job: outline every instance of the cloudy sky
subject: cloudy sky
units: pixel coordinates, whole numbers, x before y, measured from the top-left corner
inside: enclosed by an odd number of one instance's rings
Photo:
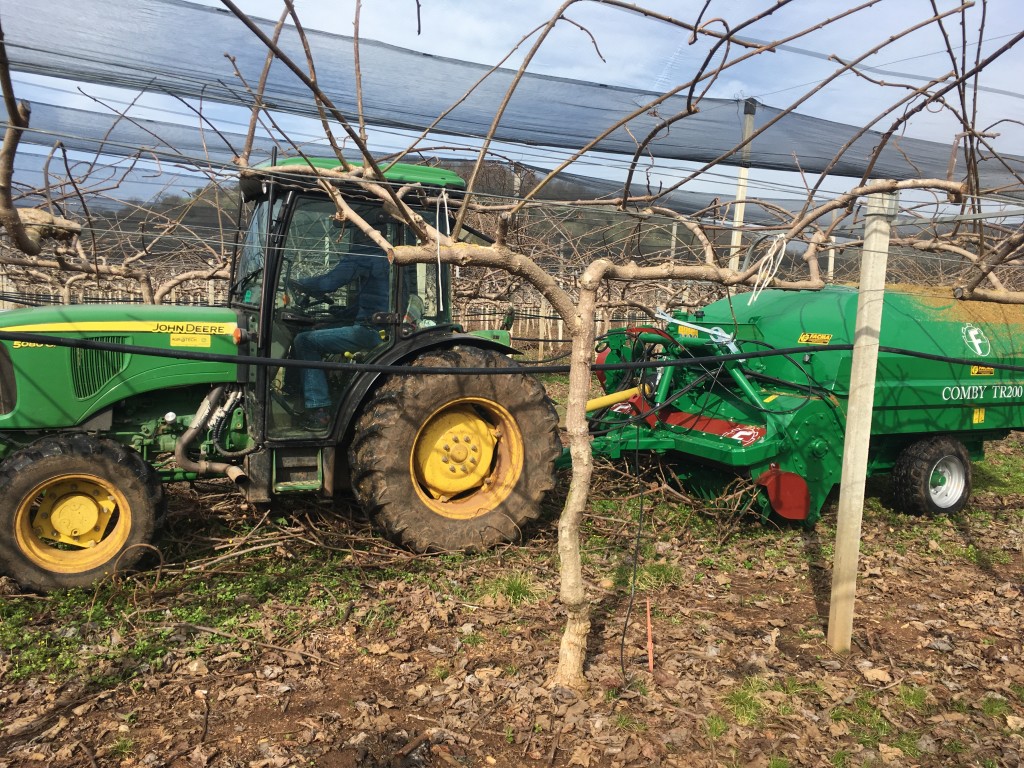
[[[711,87],[709,95],[728,99],[753,97],[771,106],[786,107],[830,76],[839,64],[828,56],[852,61],[933,14],[931,0],[886,0],[858,3],[853,0],[796,0],[780,7],[770,0],[719,0],[710,4],[702,19],[714,29],[732,28],[758,13],[777,9],[740,34],[753,41],[774,41],[862,4],[870,6],[798,39],[788,48],[727,70]],[[568,20],[559,23],[530,67],[530,72],[662,92],[690,79],[709,51],[710,39],[702,36],[692,43],[689,34],[669,24],[597,2],[582,0],[570,6]],[[516,66],[535,38],[529,36],[559,7],[554,0],[424,0],[363,0],[360,32],[364,38],[460,60],[492,65],[511,53],[508,65]],[[860,126],[877,118],[886,107],[929,78],[948,72],[952,66],[938,27],[930,25],[895,42],[865,61],[867,78],[849,74],[840,77],[798,107],[802,114]],[[986,70],[977,99],[977,123],[982,129],[997,123],[1000,151],[1024,156],[1024,103],[1018,82],[1024,61],[1023,46],[1010,51]],[[964,30],[957,15],[949,18],[945,29],[957,47],[956,54],[972,64],[978,54],[978,33],[984,22],[985,40],[979,54],[987,56],[1024,27],[1024,5],[1018,0],[990,0],[983,20],[981,4],[971,9]],[[341,34],[352,34],[356,0],[296,0],[299,16],[306,27]],[[908,136],[950,143],[960,127],[947,113],[923,113],[905,129]],[[648,0],[643,6],[688,22],[694,22],[704,4],[695,0]],[[245,12],[275,20],[281,11],[281,0],[237,0]],[[142,98],[161,119],[192,119],[185,107],[162,99]],[[71,88],[46,82],[45,98],[71,104],[91,103]],[[41,79],[19,74],[20,88],[39,87]],[[940,11],[956,9],[958,3],[936,0]],[[113,92],[90,85],[85,91],[117,97]],[[415,88],[415,75],[409,83],[396,83],[396,90]],[[536,164],[543,158],[533,151],[523,159]],[[4,0],[28,8],[34,0]],[[201,0],[202,4],[222,8],[218,0]],[[119,96],[123,102],[135,97],[129,93]],[[891,117],[877,124],[887,128]]]
[[[569,8],[567,16],[578,25],[560,22],[531,66],[531,72],[661,91],[688,80],[709,50],[705,40],[690,45],[689,35],[670,25],[598,3],[583,0]],[[519,45],[509,64],[517,64],[534,39],[521,43],[561,5],[553,0],[421,0],[418,14],[416,0],[363,0],[360,34],[367,38],[443,56],[492,65]],[[838,22],[806,35],[786,49],[724,73],[709,95],[727,98],[754,98],[775,106],[784,106],[836,70],[838,64],[824,59],[833,54],[847,61],[862,56],[892,36],[932,17],[931,0],[883,0]],[[915,86],[952,68],[939,28],[933,24],[889,45],[864,63],[884,73],[874,75],[887,82]],[[856,124],[873,118],[905,91],[901,87],[883,88],[846,74],[800,109],[806,114]],[[982,84],[994,90],[979,94],[982,125],[1006,118],[1024,121],[1024,100],[1019,73],[1024,70],[1024,46],[1009,52],[987,70]],[[752,26],[742,36],[756,41],[775,41],[863,4],[849,0],[795,0]],[[296,0],[300,20],[311,28],[352,35],[356,0]],[[1024,28],[1024,4],[1016,0],[993,0],[986,7],[984,57]],[[732,27],[776,5],[769,0],[733,0],[712,3],[703,20],[722,19]],[[958,47],[965,36],[967,61],[974,61],[982,15],[980,3],[969,12],[967,29],[962,31],[958,15],[948,18],[945,29]],[[693,0],[649,0],[638,5],[693,23],[704,3]],[[281,8],[280,0],[238,0],[243,11],[275,19]],[[922,120],[914,124],[919,138],[946,139],[947,120]],[[961,3],[937,0],[940,11],[956,10]],[[202,0],[205,5],[220,5],[216,0]],[[722,23],[711,23],[711,29],[723,29]],[[1024,130],[1019,144],[1024,150]]]

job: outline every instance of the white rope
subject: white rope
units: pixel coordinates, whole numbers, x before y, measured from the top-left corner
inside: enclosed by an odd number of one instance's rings
[[[752,291],[747,302],[748,306],[752,305],[763,291],[772,281],[780,269],[788,242],[786,236],[780,233],[774,237],[766,255],[761,261]]]

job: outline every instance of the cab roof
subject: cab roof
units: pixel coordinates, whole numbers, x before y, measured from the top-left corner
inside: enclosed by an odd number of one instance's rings
[[[466,182],[454,172],[439,167],[404,163],[394,163],[392,164],[382,164],[386,180],[401,183],[417,183],[422,185],[458,189],[465,189]],[[279,159],[273,167],[277,169],[288,167],[341,171],[343,164],[335,157],[291,157]],[[362,162],[349,160],[349,165],[362,167]],[[270,167],[270,162],[259,164],[256,169]]]

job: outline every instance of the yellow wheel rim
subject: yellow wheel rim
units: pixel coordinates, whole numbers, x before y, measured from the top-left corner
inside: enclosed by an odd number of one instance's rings
[[[80,573],[102,566],[115,558],[128,539],[132,526],[131,509],[124,495],[113,485],[100,477],[84,474],[58,476],[38,484],[21,499],[15,514],[15,535],[18,548],[37,566],[56,573]]]
[[[410,456],[410,472],[420,499],[434,512],[450,519],[467,520],[487,513],[498,507],[510,494],[521,476],[524,463],[524,439],[508,410],[492,401],[478,398],[463,398],[451,402],[430,415],[415,436]]]

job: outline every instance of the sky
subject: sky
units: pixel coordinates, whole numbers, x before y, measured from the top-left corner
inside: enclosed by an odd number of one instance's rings
[[[670,25],[598,3],[582,0],[568,9],[567,17],[580,26],[560,22],[531,65],[530,72],[660,91],[686,81],[703,59],[708,46],[689,43],[689,35]],[[407,48],[490,65],[518,47],[508,63],[517,66],[532,41],[521,43],[561,5],[553,0],[421,0],[419,15],[416,0],[365,0],[361,3],[360,36]],[[932,16],[931,0],[884,0],[839,22],[816,31],[791,44],[805,52],[782,51],[723,74],[708,95],[726,98],[753,98],[781,107],[836,70],[837,64],[819,58],[833,54],[850,61],[885,42],[887,38]],[[803,113],[843,122],[859,123],[873,118],[892,101],[894,89],[883,89],[847,74],[800,109]],[[930,78],[951,68],[939,31],[932,25],[890,45],[864,63],[891,72]],[[1024,99],[1019,80],[1024,64],[1024,45],[987,69],[983,85],[1017,94],[981,94],[982,124],[1005,118],[1024,121]],[[744,37],[760,41],[775,41],[859,4],[849,0],[796,0],[754,25]],[[310,28],[352,35],[356,0],[296,0],[300,20]],[[1016,0],[992,0],[987,9],[985,52],[992,51],[1024,26],[1024,4]],[[735,25],[775,4],[769,0],[718,0],[703,18],[718,18]],[[704,3],[691,0],[649,0],[639,5],[691,23]],[[282,6],[279,0],[239,0],[238,4],[246,13],[276,19]],[[917,138],[947,139],[944,120],[922,120],[915,126]],[[973,59],[981,14],[978,5],[970,13],[968,56]],[[961,32],[958,16],[946,22],[951,37],[959,43]],[[937,0],[940,11],[958,8],[960,3]],[[1019,130],[1018,145],[1024,151],[1024,130]],[[201,0],[202,4],[218,6],[217,0]]]
[[[688,80],[709,50],[706,37],[693,42],[688,34],[671,25],[590,0],[582,0],[569,7],[568,20],[558,24],[530,67],[533,73],[660,91]],[[517,66],[534,39],[530,36],[560,5],[550,0],[404,0],[362,0],[359,32],[363,37],[442,56],[493,65],[512,52],[506,65]],[[783,108],[827,78],[838,67],[829,54],[848,60],[861,56],[903,30],[932,16],[930,0],[882,0],[838,23],[812,32],[786,49],[728,70],[712,85],[708,95],[726,98],[752,98]],[[852,74],[844,75],[799,106],[802,114],[858,125],[873,120],[890,104],[924,79],[947,71],[951,64],[935,25],[900,40],[864,62],[874,68],[867,75],[895,84],[885,87]],[[986,70],[978,102],[978,126],[997,124],[1000,150],[1024,156],[1024,99],[1020,92],[1019,73],[1024,70],[1024,46],[1018,47]],[[794,0],[740,34],[755,41],[775,40],[857,5],[851,0]],[[352,35],[356,0],[295,0],[299,16],[306,27]],[[991,0],[987,8],[985,55],[1024,27],[1024,4],[1016,0]],[[771,0],[715,0],[702,17],[714,30],[775,7]],[[945,113],[923,113],[906,128],[906,135],[948,143],[960,127]],[[967,39],[967,58],[973,61],[981,13],[980,3],[971,9],[967,29],[961,30],[958,16],[950,19],[946,28],[953,40]],[[649,0],[644,7],[692,22],[705,3],[692,0]],[[245,12],[275,20],[281,11],[281,0],[237,0]],[[156,97],[141,99],[165,119],[188,119],[181,106]],[[91,104],[85,97],[66,90],[44,92],[64,103]],[[600,168],[600,161],[582,171],[614,178],[622,166]],[[38,87],[41,79],[19,74],[19,88]],[[959,7],[948,0],[935,0],[941,11]],[[532,150],[522,156],[536,165],[541,157]],[[83,86],[88,93],[109,93],[97,86]],[[218,0],[200,0],[201,4],[222,7]],[[393,138],[382,134],[380,145]]]

